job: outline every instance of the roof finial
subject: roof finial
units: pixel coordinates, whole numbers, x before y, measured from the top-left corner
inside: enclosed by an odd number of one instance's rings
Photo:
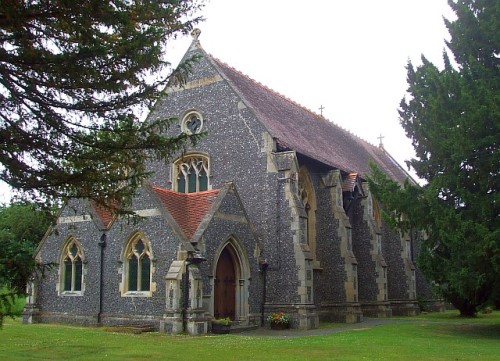
[[[381,133],[379,137],[376,138],[379,139],[379,148],[384,148],[382,140],[384,139],[382,138],[385,138]]]
[[[198,28],[196,28],[192,30],[191,35],[192,36],[194,40],[198,40],[199,37],[201,33],[201,30]]]
[[[321,105],[319,109],[320,111],[320,115],[323,116],[323,110],[326,108]]]

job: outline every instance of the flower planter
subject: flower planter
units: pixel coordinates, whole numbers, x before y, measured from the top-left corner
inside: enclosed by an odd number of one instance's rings
[[[290,328],[288,323],[271,323],[270,325],[272,330],[282,330]]]

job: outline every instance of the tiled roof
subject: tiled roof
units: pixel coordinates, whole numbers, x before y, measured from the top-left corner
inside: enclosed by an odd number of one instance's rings
[[[214,63],[233,87],[274,137],[278,139],[280,144],[299,153],[349,173],[358,173],[363,176],[370,173],[369,160],[373,159],[378,166],[392,179],[402,182],[409,176],[384,150],[372,145],[342,128],[259,83],[217,59],[210,57]]]
[[[200,223],[209,210],[220,190],[212,190],[185,194],[154,186],[152,188],[168,211],[172,217],[182,230],[187,238],[191,239],[200,225]]]
[[[342,191],[345,192],[351,192],[353,191],[356,184],[357,179],[358,175],[357,173],[350,173],[344,180],[342,186]]]
[[[110,228],[111,224],[115,218],[115,214],[111,208],[92,202],[92,207],[102,223],[102,224],[106,229]]]

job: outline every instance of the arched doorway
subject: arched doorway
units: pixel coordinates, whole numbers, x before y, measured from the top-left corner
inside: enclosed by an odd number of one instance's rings
[[[234,254],[235,254],[234,250],[228,243],[224,248],[220,254],[217,264],[214,283],[214,318],[222,318],[229,317],[231,320],[235,320],[236,314],[236,289],[237,271]]]

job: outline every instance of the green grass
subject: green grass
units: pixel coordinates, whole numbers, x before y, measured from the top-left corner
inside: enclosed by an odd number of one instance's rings
[[[8,301],[11,306],[12,306],[11,311],[14,315],[21,315],[22,312],[25,304],[25,298],[23,297],[16,297],[13,303],[9,296]],[[2,287],[0,290],[0,295],[4,295],[8,293],[8,289],[6,287]],[[0,312],[5,312],[7,309],[3,303],[2,305],[0,301]]]
[[[7,319],[0,333],[0,360],[200,360],[292,360],[481,360],[500,360],[500,311],[487,316],[481,324],[476,320],[461,319],[462,322],[448,321],[453,316],[447,315],[407,318],[408,322],[398,322],[367,328],[362,327],[322,336],[286,337],[264,337],[235,335],[199,336],[172,336],[156,333],[147,333],[139,335],[107,332],[100,328],[66,326],[62,325],[23,325],[17,320]]]
[[[458,311],[454,310],[450,310],[445,312],[439,312],[423,313],[418,316],[412,317],[393,317],[393,319],[409,320],[414,321],[444,322],[459,323],[478,324],[476,323],[485,324],[500,324],[500,312],[496,311],[491,313],[483,313],[479,312],[476,316],[472,317],[461,317]]]

